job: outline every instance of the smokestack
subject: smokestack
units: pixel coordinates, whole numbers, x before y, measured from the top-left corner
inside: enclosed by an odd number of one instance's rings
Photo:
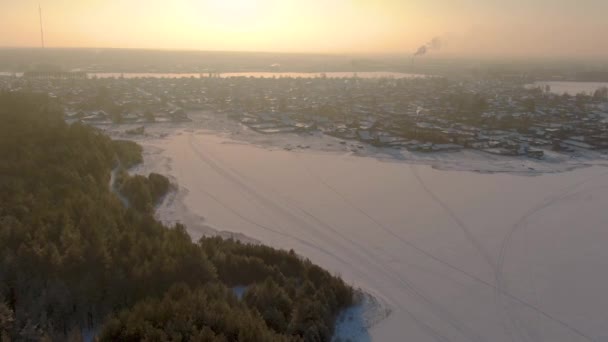
[[[41,47],[43,50],[45,46],[44,41],[43,25],[42,22],[42,13],[40,3],[39,5],[39,19],[40,27],[41,43]]]

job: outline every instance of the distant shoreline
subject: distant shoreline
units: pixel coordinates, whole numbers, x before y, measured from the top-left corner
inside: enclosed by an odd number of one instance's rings
[[[432,75],[387,71],[347,71],[343,72],[339,71],[323,72],[290,72],[268,71],[249,71],[245,72],[226,72],[218,73],[200,72],[196,73],[192,72],[177,72],[173,73],[157,72],[82,72],[89,78],[124,78],[128,79],[137,78],[194,78],[219,77],[223,78],[240,77],[269,78],[322,78],[324,77],[331,78],[419,78],[432,77]],[[7,76],[24,77],[24,72],[0,72],[0,76]]]

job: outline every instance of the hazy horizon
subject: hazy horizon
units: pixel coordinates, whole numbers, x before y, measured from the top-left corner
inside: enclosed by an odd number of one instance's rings
[[[513,1],[506,3],[501,1],[461,0],[453,1],[439,0],[406,2],[393,0],[370,1],[366,0],[322,2],[316,1],[237,0],[233,1],[211,0],[205,1],[177,0],[168,5],[160,1],[115,1],[26,0],[0,4],[0,47],[37,47],[41,46],[38,4],[42,7],[45,46],[61,48],[127,48],[173,50],[343,54],[412,54],[425,45],[429,47],[427,54],[451,57],[507,57],[600,58],[608,56],[608,45],[599,43],[608,32],[603,14],[608,12],[608,1],[586,0],[580,2],[539,0],[533,2]],[[431,47],[433,38],[438,38],[439,44]]]

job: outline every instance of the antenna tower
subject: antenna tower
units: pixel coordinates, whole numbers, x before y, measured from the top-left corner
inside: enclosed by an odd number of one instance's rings
[[[42,12],[40,4],[39,5],[39,16],[40,28],[41,44],[41,48],[43,48],[44,50],[45,45],[44,41],[44,37],[42,21]]]

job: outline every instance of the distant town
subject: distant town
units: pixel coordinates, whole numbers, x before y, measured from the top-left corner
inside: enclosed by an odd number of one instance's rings
[[[89,77],[82,73],[27,73],[21,76],[9,75],[0,76],[0,90],[9,91],[23,90],[48,93],[65,112],[67,120],[96,124],[141,124],[142,128],[133,130],[131,134],[142,134],[144,125],[161,122],[180,122],[189,120],[189,113],[203,110],[226,114],[229,118],[263,134],[320,132],[348,141],[356,141],[376,146],[425,152],[454,151],[471,148],[493,154],[543,158],[544,151],[551,150],[567,153],[582,150],[608,150],[608,89],[604,87],[590,93],[570,94],[555,94],[548,85],[533,85],[519,77],[465,78],[454,80],[442,77],[394,77],[372,78],[361,77],[333,78],[322,75],[312,78],[276,77],[219,77],[214,74],[176,78],[143,77],[129,78],[120,76],[108,78]]]

